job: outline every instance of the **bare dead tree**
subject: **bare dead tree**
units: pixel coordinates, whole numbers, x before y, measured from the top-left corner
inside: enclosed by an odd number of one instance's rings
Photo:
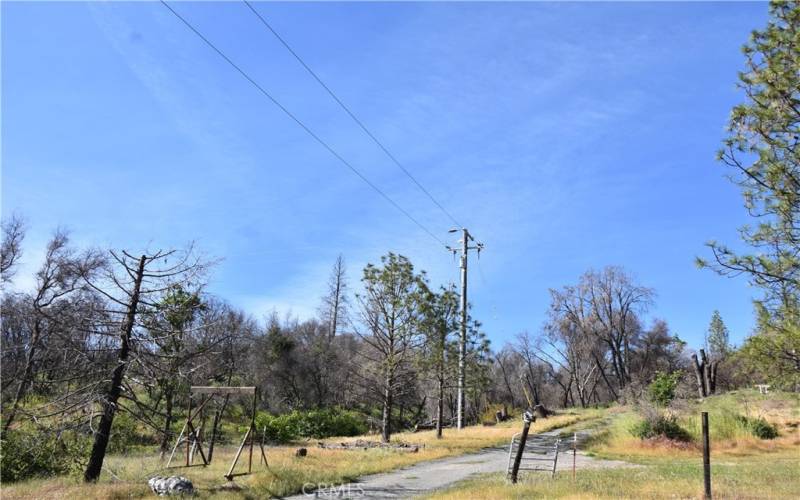
[[[519,377],[517,365],[520,359],[511,345],[505,345],[494,357],[494,364],[499,369],[499,373],[494,376],[496,382],[501,383],[506,392],[512,408],[517,408],[517,403],[515,396],[515,390],[511,384],[515,385]]]
[[[8,431],[16,416],[20,405],[34,377],[34,367],[46,338],[60,326],[58,322],[63,321],[64,315],[56,317],[55,312],[61,304],[69,300],[70,296],[85,287],[81,277],[94,275],[103,264],[103,260],[94,250],[78,254],[70,247],[68,234],[64,231],[58,230],[47,245],[44,260],[36,275],[36,287],[32,295],[25,295],[30,304],[30,335],[24,347],[24,363],[12,404],[3,426],[3,432]]]
[[[160,251],[135,257],[126,251],[110,253],[112,263],[102,278],[97,280],[86,277],[85,282],[93,289],[104,296],[112,306],[112,314],[119,318],[118,345],[115,364],[108,382],[100,394],[101,416],[94,434],[94,440],[84,475],[85,482],[95,482],[100,475],[116,413],[120,407],[120,398],[125,390],[125,375],[134,358],[137,343],[147,344],[150,340],[139,315],[157,307],[159,297],[179,284],[192,288],[201,279],[208,265],[196,257],[191,246],[183,251]]]
[[[541,374],[542,370],[541,363],[537,355],[536,341],[530,333],[526,331],[517,335],[513,347],[514,351],[522,358],[525,364],[524,372],[520,376],[530,393],[534,406],[542,405],[541,390],[542,377]]]
[[[592,335],[604,344],[607,350],[601,354],[610,356],[610,362],[620,390],[631,382],[631,369],[632,348],[638,334],[642,331],[638,317],[646,311],[653,299],[654,293],[651,289],[634,284],[631,278],[620,267],[607,267],[601,272],[589,271],[582,276],[577,286],[567,286],[560,290],[551,290],[552,302],[551,310],[556,312],[578,328],[583,335]],[[602,368],[603,363],[597,362],[598,369]],[[603,371],[602,375],[607,382],[609,380]],[[600,360],[599,352],[595,351],[595,356]]]
[[[580,325],[576,325],[565,318],[551,315],[551,322],[546,325],[544,335],[540,336],[536,345],[537,357],[549,366],[558,366],[560,372],[567,374],[567,384],[558,382],[564,392],[564,402],[568,395],[574,400],[573,396],[575,392],[582,407],[586,406],[593,391],[599,380],[598,366],[592,358],[591,353],[597,349],[597,342],[595,338],[584,334]]]
[[[328,283],[328,292],[323,298],[323,303],[320,311],[322,319],[326,322],[328,326],[329,335],[332,339],[343,327],[347,325],[348,319],[349,308],[348,287],[345,264],[343,256],[339,255],[334,263]]]
[[[16,215],[12,215],[9,219],[3,220],[0,226],[2,234],[2,241],[0,244],[0,283],[6,283],[12,280],[14,276],[17,264],[22,254],[22,243],[24,239],[26,230],[24,222],[20,216]]]
[[[639,331],[638,314],[644,313],[653,300],[654,294],[652,289],[636,285],[622,268],[610,266],[599,273],[589,271],[582,279],[582,286],[587,288],[594,317],[599,325],[594,333],[608,345],[612,359],[612,364],[622,389],[631,381],[631,346],[635,336]]]
[[[575,337],[575,341],[581,343],[584,348],[583,353],[597,371],[604,381],[613,399],[617,399],[617,393],[606,372],[608,363],[607,359],[609,351],[608,344],[598,332],[599,326],[589,292],[589,287],[580,284],[576,286],[566,286],[559,290],[550,289],[551,301],[549,316],[554,328],[563,329],[567,337]]]

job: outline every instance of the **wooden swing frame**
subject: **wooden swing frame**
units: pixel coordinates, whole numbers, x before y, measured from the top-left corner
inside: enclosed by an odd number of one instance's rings
[[[252,386],[239,387],[191,386],[189,397],[187,418],[173,448],[166,466],[169,467],[186,431],[186,444],[185,467],[191,467],[197,465],[208,466],[210,462],[203,451],[200,434],[193,424],[193,420],[200,415],[204,407],[217,396],[244,395],[252,395],[252,409],[250,425],[244,436],[228,471],[224,476],[227,480],[232,481],[234,477],[252,473],[252,466],[253,450],[256,437],[255,419],[259,394],[257,388]],[[247,442],[249,438],[248,472],[233,473]],[[261,458],[268,469],[269,467],[262,439],[259,443]],[[200,452],[203,464],[193,464],[194,458],[193,448]],[[201,394],[200,401],[193,413],[193,394]]]

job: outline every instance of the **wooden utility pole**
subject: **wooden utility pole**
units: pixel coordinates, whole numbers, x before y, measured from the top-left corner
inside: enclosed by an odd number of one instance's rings
[[[457,387],[457,428],[461,430],[464,426],[465,406],[465,392],[466,377],[465,375],[466,365],[467,326],[468,312],[467,290],[468,262],[468,254],[469,250],[477,250],[479,256],[484,244],[478,242],[473,246],[468,245],[470,240],[475,241],[466,228],[461,228],[462,234],[461,244],[461,249],[455,249],[448,246],[448,250],[452,251],[454,255],[460,251],[461,287],[460,303],[461,323],[459,349]],[[458,231],[458,229],[452,229],[448,232],[453,233]]]
[[[468,249],[469,233],[467,229],[463,229],[462,246],[462,253],[460,261],[461,275],[461,291],[460,302],[461,326],[459,348],[457,392],[457,428],[461,430],[464,426],[465,398],[464,392],[465,386],[465,366],[467,334],[467,284],[468,274],[467,270],[468,262]]]

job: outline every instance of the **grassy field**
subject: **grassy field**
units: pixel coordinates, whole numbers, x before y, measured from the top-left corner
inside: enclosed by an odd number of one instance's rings
[[[525,475],[517,486],[509,484],[503,474],[489,474],[459,484],[452,489],[434,494],[431,498],[696,498],[702,496],[702,461],[699,445],[699,411],[710,412],[712,451],[712,483],[716,498],[795,498],[800,488],[800,397],[795,394],[760,395],[752,391],[740,391],[706,399],[676,404],[672,411],[693,440],[682,444],[660,440],[643,441],[631,435],[629,429],[641,417],[630,407],[565,412],[534,424],[535,433],[560,428],[567,434],[579,429],[594,428],[594,438],[587,444],[590,455],[640,464],[637,468],[580,470],[574,482],[570,474],[560,474],[553,480],[541,475]],[[101,482],[93,485],[84,485],[78,477],[60,477],[3,485],[1,498],[138,498],[151,496],[145,480],[154,475],[184,475],[194,482],[200,498],[260,498],[289,495],[300,491],[304,484],[340,484],[368,474],[387,471],[424,461],[472,452],[487,447],[505,445],[522,424],[516,420],[491,427],[473,426],[462,431],[446,430],[444,439],[437,440],[433,431],[395,434],[394,441],[422,445],[417,453],[377,449],[339,450],[318,448],[315,442],[268,448],[269,470],[258,462],[258,454],[254,455],[254,474],[235,479],[241,491],[227,491],[219,488],[227,482],[223,478],[235,450],[231,448],[218,448],[213,464],[208,467],[163,469],[155,451],[129,456],[114,455],[107,458]],[[739,416],[765,419],[778,427],[780,434],[777,439],[765,440],[755,438]],[[293,454],[298,446],[308,447],[308,457],[299,458]],[[358,438],[333,438],[324,441],[338,443]]]
[[[577,498],[703,498],[702,459],[679,458],[655,462],[639,468],[580,470],[574,482],[570,473],[560,473],[552,480],[544,476],[532,477],[527,475],[518,485],[511,485],[502,474],[487,475],[460,484],[455,488],[431,497],[438,499]],[[798,474],[800,460],[795,453],[776,453],[769,457],[749,458],[729,458],[715,462],[712,467],[712,489],[714,498],[796,498],[800,489]]]
[[[218,489],[226,482],[223,477],[235,452],[234,448],[217,448],[212,465],[205,467],[175,468],[164,471],[156,452],[133,456],[109,456],[106,461],[101,481],[93,485],[83,484],[78,477],[62,477],[28,481],[2,486],[2,496],[4,500],[16,499],[87,498],[109,499],[146,497],[151,495],[146,484],[147,478],[157,475],[182,475],[188,477],[198,490],[200,498],[261,498],[299,493],[305,483],[337,484],[350,481],[362,475],[387,471],[422,461],[469,453],[487,447],[507,444],[512,434],[519,431],[521,424],[518,419],[494,426],[472,426],[461,431],[446,429],[444,439],[436,439],[434,432],[400,433],[392,437],[394,441],[424,445],[416,453],[378,449],[358,450],[335,450],[318,448],[315,443],[299,443],[293,446],[267,448],[269,469],[258,463],[258,455],[254,452],[254,474],[236,478],[236,482],[243,490],[234,492]],[[598,410],[568,411],[536,423],[535,432],[541,432],[599,418],[602,412]],[[293,456],[298,446],[308,446],[308,456],[301,458]],[[324,441],[343,442],[357,438],[333,438]]]
[[[676,405],[674,412],[692,437],[692,442],[679,444],[662,440],[643,441],[631,435],[629,429],[639,418],[633,409],[624,407],[610,409],[602,420],[577,424],[564,431],[570,431],[580,427],[595,426],[595,437],[589,445],[588,452],[597,457],[622,460],[641,465],[641,467],[620,469],[596,469],[579,471],[574,482],[570,473],[559,473],[553,481],[543,475],[525,475],[517,485],[511,485],[502,474],[489,474],[461,483],[449,490],[431,495],[437,499],[478,498],[490,499],[524,498],[701,498],[703,493],[702,458],[699,442],[700,429],[699,416],[701,411],[709,411],[712,455],[712,489],[715,498],[797,498],[800,491],[800,399],[797,394],[780,394],[760,395],[752,391],[739,391],[698,402],[688,402]],[[777,439],[763,440],[752,436],[737,414],[753,418],[761,417],[778,427],[780,434]]]

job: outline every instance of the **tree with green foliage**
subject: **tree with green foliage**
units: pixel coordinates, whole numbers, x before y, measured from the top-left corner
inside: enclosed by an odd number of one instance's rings
[[[800,327],[796,320],[792,325],[788,324],[779,330],[765,330],[747,339],[742,347],[737,353],[737,365],[742,373],[751,379],[759,382],[768,381],[777,388],[783,388],[789,390],[796,390],[800,385]]]
[[[409,374],[415,350],[419,348],[423,340],[420,330],[422,305],[428,290],[424,272],[416,273],[411,262],[405,256],[389,253],[381,258],[381,266],[369,264],[364,268],[362,280],[364,291],[357,296],[363,330],[357,332],[365,345],[363,352],[365,378],[371,381],[369,390],[377,397],[382,407],[382,441],[389,442],[392,431],[391,419],[394,403],[404,390],[410,389]]]
[[[722,319],[719,311],[715,310],[712,315],[707,334],[707,338],[708,346],[712,359],[723,359],[728,356],[732,349],[729,340],[729,331]]]
[[[453,361],[457,359],[457,355],[453,357],[453,351],[457,348],[455,338],[459,328],[459,301],[458,294],[451,289],[443,289],[438,293],[430,291],[426,294],[422,303],[423,309],[422,331],[426,337],[420,358],[420,362],[423,372],[430,373],[435,382],[437,403],[436,416],[436,437],[441,439],[444,414],[445,390],[453,374]]]
[[[491,343],[483,329],[480,321],[473,319],[470,315],[468,319],[467,340],[467,348],[465,361],[466,385],[467,418],[471,421],[478,422],[483,409],[482,404],[486,397],[486,393],[491,383],[491,371],[492,355],[490,347]],[[452,359],[457,359],[454,355]]]
[[[681,377],[681,373],[676,371],[671,373],[657,372],[652,382],[648,386],[648,393],[650,400],[654,403],[663,407],[668,405],[676,397],[676,390]]]
[[[170,287],[161,299],[155,304],[147,326],[154,343],[159,347],[154,365],[160,374],[154,378],[161,391],[160,397],[164,399],[164,421],[160,448],[161,456],[168,452],[172,434],[171,430],[174,419],[174,402],[181,383],[187,381],[181,375],[193,353],[187,351],[187,347],[189,332],[187,331],[197,314],[204,306],[198,291],[190,291],[179,284]]]
[[[747,68],[739,76],[739,87],[745,92],[745,101],[733,108],[728,128],[728,135],[717,157],[734,171],[730,178],[741,188],[746,208],[758,223],[740,228],[741,239],[753,250],[749,253],[741,253],[714,241],[708,243],[713,255],[713,261],[698,260],[699,266],[710,267],[723,276],[746,275],[751,284],[763,290],[763,296],[755,303],[758,317],[758,334],[747,341],[745,348],[754,355],[753,361],[767,371],[773,371],[775,363],[782,364],[782,372],[800,372],[800,215],[800,81],[800,3],[775,1],[770,4],[770,20],[766,28],[753,32],[750,40],[743,48]]]

